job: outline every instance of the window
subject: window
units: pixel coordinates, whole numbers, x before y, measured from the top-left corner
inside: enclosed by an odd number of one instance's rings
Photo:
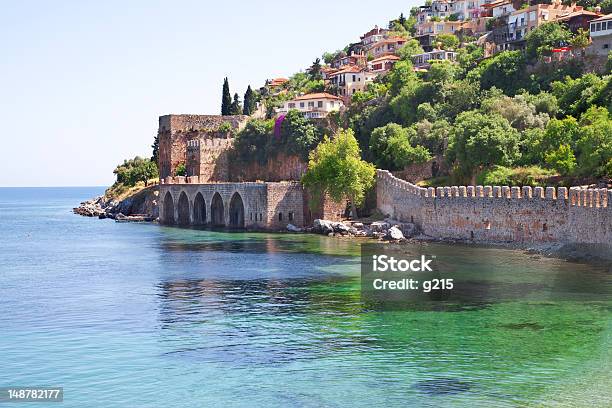
[[[261,222],[263,218],[262,217],[262,213],[259,213],[259,219]]]
[[[278,220],[281,221],[283,220],[283,215],[284,214],[280,213],[278,215]]]
[[[596,27],[595,31],[601,31],[601,23],[596,23]]]
[[[300,108],[304,108],[305,106],[304,102],[300,102]]]
[[[323,101],[317,101],[317,106],[318,108],[322,108],[323,106]]]
[[[352,75],[352,82],[356,82],[356,75]]]
[[[288,105],[289,109],[294,109],[295,107],[295,103],[289,103]]]
[[[294,217],[293,212],[289,212],[288,215],[288,217],[289,221],[293,221]]]
[[[352,93],[355,94],[356,90],[357,89],[352,89]]]
[[[608,30],[612,30],[612,21],[608,21],[607,24],[607,28]]]
[[[314,108],[314,101],[310,101],[309,103],[308,101],[308,107],[310,108]]]
[[[595,30],[595,23],[591,24],[590,29],[591,27],[591,32],[594,32]]]
[[[609,44],[604,44],[603,47],[603,49],[608,49],[609,48]]]

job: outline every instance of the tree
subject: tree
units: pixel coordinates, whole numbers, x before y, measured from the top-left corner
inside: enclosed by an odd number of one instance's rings
[[[477,169],[497,165],[511,165],[519,156],[519,133],[513,129],[505,118],[495,114],[487,115],[474,111],[468,111],[460,114],[450,132],[447,154],[448,161],[456,163],[462,175],[471,177]]]
[[[590,35],[588,30],[584,30],[583,28],[579,28],[577,33],[571,38],[570,43],[573,48],[581,49],[581,53],[584,53],[584,49],[588,47],[590,43]]]
[[[234,96],[233,101],[230,106],[230,115],[240,115],[242,112],[242,107],[238,93],[235,93]]]
[[[429,151],[425,148],[421,146],[412,146],[411,141],[416,135],[416,131],[411,128],[405,128],[395,123],[391,123],[381,127],[377,128],[372,131],[370,142],[370,149],[374,156],[374,160],[378,166],[391,170],[404,168],[408,164],[425,162],[431,158]]]
[[[116,176],[116,183],[125,185],[130,187],[135,185],[139,182],[144,182],[146,187],[148,184],[148,180],[159,177],[158,169],[156,164],[153,161],[136,156],[134,159],[124,160],[124,163],[115,168],[114,173]]]
[[[325,137],[315,150],[310,153],[308,169],[302,179],[302,183],[312,192],[315,200],[327,193],[331,199],[337,202],[347,199],[351,202],[352,215],[356,216],[356,206],[362,203],[366,193],[373,185],[376,172],[375,167],[361,159],[359,146],[352,130],[348,129],[337,132],[333,139]]]
[[[482,89],[489,89],[495,86],[508,95],[514,95],[517,91],[525,86],[526,70],[526,63],[524,55],[519,51],[505,51],[483,61],[473,70],[467,75],[467,79],[474,81],[479,81]]]
[[[526,46],[526,53],[529,59],[535,59],[543,55],[549,55],[552,51],[552,49],[562,46],[567,45],[571,37],[571,33],[561,24],[554,22],[550,22],[542,25],[531,31],[525,36]]]
[[[285,117],[281,125],[281,135],[283,144],[287,147],[287,152],[300,155],[306,158],[309,152],[316,144],[319,140],[317,129],[303,114],[297,110],[290,110]]]
[[[440,49],[447,50],[453,50],[459,46],[459,39],[453,34],[443,33],[436,36],[436,41],[438,44]]]
[[[424,51],[420,44],[417,40],[412,39],[407,41],[404,45],[399,48],[397,52],[398,56],[403,60],[408,61],[412,63],[412,56],[423,53]]]
[[[221,115],[230,115],[232,101],[230,92],[228,78],[226,77],[223,84],[222,96]]]
[[[612,176],[612,119],[607,108],[591,106],[581,117],[579,123],[579,138],[577,145],[578,157],[577,157],[579,173],[582,175],[591,175],[608,177]]]
[[[184,163],[180,163],[176,168],[175,171],[175,175],[178,176],[185,176],[186,174],[186,167]]]
[[[257,105],[257,103],[255,95],[251,88],[251,86],[249,85],[244,95],[244,99],[243,114],[249,116],[255,112]]]
[[[316,59],[308,70],[307,72],[310,77],[311,80],[316,81],[320,80],[322,79],[321,68],[321,60],[320,58],[316,58]]]
[[[156,134],[154,139],[154,143],[151,145],[152,149],[152,155],[150,160],[157,165],[158,164],[159,156],[159,134]]]
[[[574,170],[576,166],[576,159],[573,151],[571,147],[567,144],[561,144],[558,148],[549,152],[545,156],[545,163],[550,167],[558,171],[562,175],[567,175],[571,174]]]

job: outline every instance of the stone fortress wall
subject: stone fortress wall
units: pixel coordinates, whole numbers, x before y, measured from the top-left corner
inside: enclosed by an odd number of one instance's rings
[[[163,224],[224,226],[233,228],[264,229],[276,230],[286,228],[289,223],[299,227],[312,223],[315,217],[337,220],[343,216],[346,203],[332,203],[326,196],[321,199],[316,211],[311,208],[308,195],[303,189],[299,181],[306,170],[306,163],[299,156],[282,154],[267,159],[265,163],[252,162],[244,163],[230,156],[234,141],[231,136],[244,128],[249,116],[185,115],[166,115],[159,118],[160,220]],[[186,176],[176,176],[176,171],[181,162],[185,164]],[[219,130],[223,123],[229,123],[232,129],[230,134]],[[216,193],[219,197],[213,201]]]
[[[303,210],[304,197],[301,185],[296,182],[279,182],[275,183],[255,182],[233,183],[200,183],[198,176],[188,177],[177,176],[161,179],[159,207],[160,222],[167,225],[224,227],[254,229],[283,229],[290,223],[300,227],[304,225]]]
[[[395,177],[388,171],[377,170],[377,207],[385,214],[401,222],[414,222],[424,234],[437,238],[470,240],[485,242],[512,242],[525,243],[550,242],[611,245],[612,241],[612,190],[607,189],[555,188],[551,187],[463,186],[423,188]]]
[[[225,140],[224,142],[212,143],[210,145],[205,142],[200,146],[203,150],[199,152],[199,159],[206,163],[214,163],[219,158],[227,154],[232,142],[220,129],[222,123],[230,123],[234,134],[245,127],[249,116],[239,115],[234,116],[173,114],[159,117],[159,128],[158,132],[159,142],[159,169],[161,178],[174,175],[178,165],[187,161],[187,147],[189,141],[198,140],[213,140],[218,141]],[[218,170],[210,171],[210,176],[219,179],[224,172],[229,172],[226,164],[220,165]],[[191,169],[196,170],[193,165]]]

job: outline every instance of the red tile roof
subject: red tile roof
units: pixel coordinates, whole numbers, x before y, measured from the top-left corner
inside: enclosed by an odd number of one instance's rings
[[[597,19],[591,21],[597,21],[606,20],[612,18],[612,13],[605,15]]]
[[[351,65],[344,67],[332,73],[328,74],[328,76],[333,76],[346,73],[358,73],[362,71],[362,68],[359,67],[354,65]]]
[[[399,57],[395,55],[388,55],[380,57],[379,57],[368,62],[371,63],[387,60],[391,61],[395,61],[400,60],[400,57]]]
[[[309,94],[302,95],[294,99],[295,100],[302,100],[321,99],[327,99],[342,100],[342,98],[340,98],[334,95],[327,93],[313,93]]]

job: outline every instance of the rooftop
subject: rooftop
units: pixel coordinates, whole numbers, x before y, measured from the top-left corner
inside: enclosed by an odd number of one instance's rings
[[[327,93],[310,93],[312,94],[307,94],[299,96],[293,100],[303,100],[322,99],[327,99],[342,100],[342,98],[340,98],[334,95]]]
[[[612,18],[612,13],[606,15],[591,21],[598,21],[607,20]]]
[[[395,55],[388,55],[380,57],[379,57],[368,62],[372,63],[382,61],[392,60],[395,61],[400,60],[400,57],[399,57]]]

